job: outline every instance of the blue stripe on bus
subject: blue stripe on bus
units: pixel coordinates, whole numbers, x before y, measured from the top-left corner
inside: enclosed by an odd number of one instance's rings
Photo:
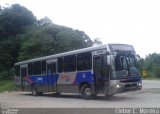
[[[42,75],[40,76],[29,76],[29,77],[33,82],[34,83],[38,84],[39,85],[54,85],[56,82],[59,76],[57,75],[52,76],[54,75]]]
[[[52,85],[56,84],[56,81],[61,77],[58,75],[53,75],[55,76],[51,75],[43,75],[37,76],[31,75],[33,76],[28,76],[28,78],[32,80],[34,84],[35,83],[39,85]],[[83,82],[86,82],[90,84],[94,83],[93,77],[93,73],[92,75],[91,71],[87,71],[89,72],[78,72],[76,73],[76,77],[73,83],[72,81],[70,84],[78,84],[78,85]]]

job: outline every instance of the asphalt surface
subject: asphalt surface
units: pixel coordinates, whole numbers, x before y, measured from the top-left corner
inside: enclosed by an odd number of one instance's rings
[[[107,98],[103,96],[98,96],[97,99],[93,100],[86,100],[82,99],[80,95],[67,94],[63,94],[59,96],[54,96],[51,94],[46,94],[42,96],[33,96],[32,97],[31,92],[6,92],[0,93],[0,106],[3,107],[8,107],[13,108],[11,107],[18,108],[137,108],[141,107],[148,108],[160,108],[160,81],[144,80],[143,81],[143,89],[140,91],[132,92],[117,94],[109,98]]]

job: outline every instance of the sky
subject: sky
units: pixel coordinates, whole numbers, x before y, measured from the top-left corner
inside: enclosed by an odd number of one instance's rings
[[[159,42],[160,34],[160,0],[0,0],[0,5],[5,6],[6,3],[11,4],[18,3],[32,11],[35,16],[39,19],[45,17],[45,16],[49,18],[56,24],[65,26],[80,30],[85,32],[91,39],[98,38],[102,41],[103,44],[112,43],[120,43],[133,45],[137,53],[143,58],[147,55],[155,52],[160,54],[160,40]]]

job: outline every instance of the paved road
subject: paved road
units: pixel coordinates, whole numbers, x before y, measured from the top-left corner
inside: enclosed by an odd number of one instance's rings
[[[36,97],[32,96],[30,92],[8,92],[0,93],[0,105],[3,106],[18,108],[96,108],[119,108],[117,107],[126,108],[146,107],[155,108],[159,108],[160,106],[160,81],[152,81],[144,80],[143,83],[143,88],[141,91],[133,92],[118,94],[110,98],[106,98],[102,96],[100,96],[95,100],[84,100],[78,95],[63,95],[56,97],[50,94],[47,94],[43,96],[40,96]]]
[[[160,90],[160,79],[159,81],[151,80],[143,80],[143,88],[146,89],[157,88],[158,89],[159,88]]]

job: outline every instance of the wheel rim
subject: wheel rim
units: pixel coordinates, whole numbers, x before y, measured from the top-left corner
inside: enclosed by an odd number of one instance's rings
[[[34,88],[33,91],[33,95],[36,95],[36,88]]]
[[[93,93],[92,92],[91,88],[86,88],[84,92],[85,94],[85,95],[89,96]]]

